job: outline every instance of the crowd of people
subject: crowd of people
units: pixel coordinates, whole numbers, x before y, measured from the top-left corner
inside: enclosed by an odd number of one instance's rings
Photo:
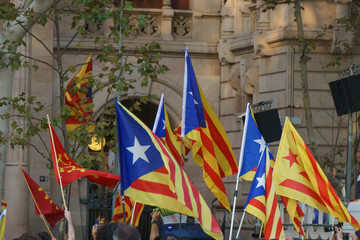
[[[141,240],[139,232],[136,227],[127,224],[115,222],[112,222],[101,227],[94,225],[92,228],[92,236],[94,240]],[[176,236],[168,235],[160,235],[160,211],[156,211],[152,213],[150,240],[177,240]],[[23,234],[18,238],[13,240],[57,240],[54,238],[52,238],[50,234],[46,232],[42,232],[35,234],[28,232]],[[68,225],[68,230],[66,240],[75,240],[75,233],[73,225],[70,211],[66,210],[64,215]]]
[[[94,240],[141,240],[140,234],[136,227],[127,224],[115,222],[112,222],[101,227],[94,225],[92,228],[92,236]],[[149,240],[177,240],[178,238],[174,235],[167,234],[161,235],[160,230],[161,216],[160,211],[154,211],[151,215],[151,229],[150,233]],[[335,233],[333,236],[333,240],[360,240],[360,231],[356,231],[355,233],[343,233],[342,227],[335,227]],[[19,238],[13,240],[57,240],[51,237],[49,233],[45,232],[39,232],[38,234],[28,233],[30,232],[22,234]],[[68,228],[67,236],[65,240],[75,240],[75,233],[73,225],[70,211],[65,210],[65,219],[67,220]],[[287,234],[286,240],[294,240],[294,238]]]

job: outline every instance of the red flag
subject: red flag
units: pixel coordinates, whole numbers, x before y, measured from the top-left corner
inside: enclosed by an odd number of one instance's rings
[[[36,214],[39,215],[44,215],[51,227],[54,227],[56,223],[64,217],[64,211],[57,205],[53,202],[45,192],[27,173],[19,166],[30,192],[34,202],[35,206]]]
[[[55,175],[58,183],[60,184],[59,177],[60,172],[63,187],[74,181],[80,178],[85,177],[92,181],[102,185],[108,186],[114,188],[120,179],[120,177],[116,175],[109,173],[98,171],[93,170],[85,169],[76,164],[74,160],[71,159],[65,151],[60,142],[53,128],[49,122],[49,130],[51,142],[51,150],[54,169]],[[59,167],[59,169],[56,168]]]
[[[124,196],[125,208],[125,220],[127,224],[129,224],[133,225],[137,227],[139,225],[139,221],[144,208],[144,204],[137,202],[136,202],[128,196]],[[123,211],[122,198],[119,190],[118,193],[117,197],[115,201],[113,220],[115,222],[119,222],[123,223],[124,222],[123,218],[124,216]],[[131,218],[132,220],[133,218],[132,223],[131,222]]]

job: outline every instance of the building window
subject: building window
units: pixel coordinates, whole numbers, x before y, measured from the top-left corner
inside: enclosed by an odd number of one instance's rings
[[[133,2],[136,7],[141,8],[162,8],[163,2],[163,0],[128,0],[129,2]],[[188,10],[189,8],[189,0],[172,0],[172,8],[175,9],[181,9]]]

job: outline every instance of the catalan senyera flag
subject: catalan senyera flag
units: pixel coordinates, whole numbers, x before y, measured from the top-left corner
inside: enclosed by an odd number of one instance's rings
[[[154,123],[152,131],[162,140],[164,144],[170,152],[171,152],[175,159],[178,163],[184,165],[184,160],[185,154],[186,152],[184,147],[183,149],[183,159],[181,159],[181,141],[178,141],[178,138],[176,137],[171,129],[169,118],[166,109],[164,101],[164,95],[162,94],[159,104],[156,117]]]
[[[4,239],[5,230],[6,220],[7,208],[7,204],[3,199],[1,202],[1,206],[0,223],[0,239]]]
[[[86,118],[88,115],[92,115],[93,111],[92,94],[92,88],[88,85],[88,81],[92,76],[92,63],[91,61],[92,55],[90,55],[80,70],[67,85],[65,95],[65,105],[70,106],[71,117],[65,121],[67,131],[70,131],[78,127],[82,124],[86,124],[87,122]]]
[[[244,210],[260,219],[264,224],[264,239],[285,239],[282,222],[278,205],[277,197],[275,192],[275,188],[273,184],[273,167],[274,161],[272,156],[267,146],[266,148],[266,152],[260,160],[260,161],[254,176],[247,201],[244,207]]]
[[[245,180],[252,181],[253,179],[259,162],[262,157],[265,157],[265,149],[266,143],[259,130],[254,118],[253,112],[248,102],[245,117],[243,135],[240,154],[239,161],[239,166],[240,170],[239,173],[239,177]]]
[[[59,177],[59,172],[61,176],[62,186],[65,186],[74,181],[80,178],[85,177],[92,181],[102,185],[108,186],[114,188],[121,177],[110,173],[93,170],[85,169],[76,164],[74,160],[71,159],[64,149],[56,134],[56,133],[50,123],[48,125],[49,129],[51,149],[54,170],[57,182],[60,184]]]
[[[341,201],[333,188],[329,182],[321,168],[301,137],[291,123],[288,118],[286,118],[275,164],[274,175],[274,181],[277,194],[302,202],[311,206],[338,219],[341,222],[347,222],[357,230],[360,230],[360,224],[348,211]]]
[[[27,185],[35,205],[36,214],[39,215],[43,215],[47,220],[51,227],[54,227],[57,222],[63,218],[64,218],[64,212],[59,206],[54,203],[40,186],[19,166],[20,169]]]
[[[186,49],[185,54],[184,87],[183,92],[182,121],[182,129],[181,136],[189,138],[192,142],[192,148],[194,161],[203,169],[203,177],[205,182],[209,188],[219,200],[220,204],[231,212],[225,188],[222,181],[222,178],[238,173],[238,168],[237,163],[234,157],[230,142],[222,125],[205,97],[197,81],[191,61]]]
[[[127,224],[130,224],[136,227],[139,225],[139,221],[144,208],[144,204],[137,202],[136,202],[128,196],[124,196],[125,208],[125,220]],[[119,190],[115,201],[114,212],[112,221],[114,222],[118,222],[123,223],[124,221],[123,207],[122,202],[122,198]]]
[[[134,201],[149,205],[168,209],[197,219],[205,233],[216,239],[223,239],[223,235],[219,226],[203,198],[171,154],[166,148],[158,137],[143,123],[134,115],[118,102],[116,102],[116,116],[118,136],[121,180],[121,195],[131,197]]]

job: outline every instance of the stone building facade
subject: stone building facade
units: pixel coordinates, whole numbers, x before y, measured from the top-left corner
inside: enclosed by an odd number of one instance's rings
[[[149,41],[156,41],[161,44],[162,61],[171,70],[152,82],[145,88],[137,88],[132,92],[123,93],[123,99],[138,95],[157,95],[159,99],[149,100],[156,106],[163,92],[169,116],[174,124],[180,123],[184,66],[184,57],[181,49],[188,48],[197,78],[205,95],[228,133],[236,158],[239,156],[242,134],[242,122],[239,116],[244,113],[247,102],[252,104],[271,101],[271,108],[277,108],[282,119],[286,116],[292,117],[301,136],[307,141],[300,78],[297,28],[294,19],[293,5],[281,4],[274,10],[262,12],[262,0],[188,0],[174,6],[171,0],[163,0],[155,8],[151,8],[151,1],[142,8],[134,9],[132,15],[145,14],[148,26],[139,30],[139,34],[123,41],[129,50]],[[338,20],[348,15],[350,0],[313,0],[304,2],[303,19],[306,39],[315,39],[316,46],[307,65],[308,71],[312,111],[317,142],[322,153],[328,153],[336,142],[336,127],[340,123],[336,114],[328,83],[339,78],[339,71],[357,61],[357,55],[335,68],[331,68],[326,65],[334,59],[334,53],[341,49],[337,42],[348,38]],[[35,180],[45,177],[40,185],[56,202],[60,202],[59,188],[54,178],[50,176],[44,159],[39,158],[38,153],[32,148],[9,150],[4,191],[5,199],[8,203],[8,213],[6,233],[7,238],[19,237],[19,233],[28,231],[37,232],[45,229],[39,217],[34,215],[34,206],[27,192],[24,182],[19,178],[17,164],[18,159]],[[14,84],[14,95],[23,91],[36,96],[49,103],[48,110],[50,114],[56,111],[57,91],[53,88],[58,80],[53,78],[52,68],[43,67],[38,71],[24,69],[18,72]],[[85,207],[80,200],[86,198],[86,183],[80,179],[72,188],[72,196],[71,207],[77,234],[83,240],[86,235],[84,227],[86,223]],[[200,168],[189,160],[184,168],[205,198],[220,223],[223,221],[224,212],[203,182]],[[46,28],[35,26],[32,31],[54,52],[54,27],[49,23]],[[47,61],[52,61],[50,54],[39,50],[38,42],[28,35],[26,42],[30,48],[22,49],[32,56]],[[250,185],[241,181],[235,220],[235,227],[239,224],[241,211],[246,199]],[[64,56],[64,62],[69,65],[75,60],[87,59],[86,54],[74,56],[76,42],[73,47]],[[224,179],[230,203],[232,203],[236,177],[232,176]],[[251,216],[246,218],[243,236],[248,236],[253,230],[254,220]],[[95,110],[103,105],[104,98],[100,94],[94,97]],[[320,37],[323,26],[332,24],[333,28]],[[99,34],[107,28],[106,24],[95,29],[87,29]],[[341,131],[339,139],[347,139],[346,125],[342,124],[345,130]],[[64,41],[72,36],[71,31],[65,30],[62,34]],[[227,229],[229,228],[231,214],[227,213],[225,217]],[[83,42],[83,48],[91,48],[91,43]],[[101,67],[94,64],[94,72]],[[272,150],[276,156],[276,142]],[[131,22],[136,26],[136,19]]]

